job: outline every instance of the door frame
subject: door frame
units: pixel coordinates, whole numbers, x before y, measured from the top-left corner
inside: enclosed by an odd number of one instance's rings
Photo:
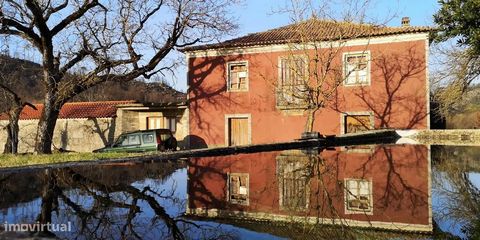
[[[251,144],[252,143],[251,138],[251,114],[225,114],[225,123],[224,127],[225,131],[224,138],[224,146],[229,146],[229,142],[230,138],[229,133],[229,120],[232,118],[247,118],[248,126],[247,125],[248,130],[247,135],[247,144]]]

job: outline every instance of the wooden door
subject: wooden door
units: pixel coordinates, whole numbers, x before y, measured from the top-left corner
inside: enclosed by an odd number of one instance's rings
[[[249,144],[248,137],[248,118],[229,118],[228,128],[229,136],[229,146],[244,145]]]

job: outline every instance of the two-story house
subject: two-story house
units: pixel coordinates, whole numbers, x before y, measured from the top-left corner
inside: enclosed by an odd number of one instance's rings
[[[412,27],[406,18],[402,19],[402,26],[390,27],[313,19],[262,32],[255,33],[216,44],[194,46],[183,49],[188,61],[189,134],[191,146],[226,146],[286,141],[299,138],[309,122],[313,126],[309,129],[324,134],[335,135],[372,129],[386,128],[405,129],[429,129],[429,105],[428,56],[430,27]]]

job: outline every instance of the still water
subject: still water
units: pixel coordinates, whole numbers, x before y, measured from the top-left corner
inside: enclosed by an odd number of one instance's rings
[[[0,174],[0,239],[35,236],[69,239],[461,239],[478,239],[480,230],[480,147],[447,147],[416,145],[377,145],[369,146],[343,147],[323,150],[292,150],[189,159],[175,161],[122,165],[98,165]],[[69,224],[69,231],[46,231],[34,233],[11,232],[15,224]]]

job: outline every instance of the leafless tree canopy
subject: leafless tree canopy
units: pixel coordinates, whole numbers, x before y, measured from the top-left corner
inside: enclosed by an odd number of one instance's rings
[[[170,70],[173,65],[164,60],[173,49],[213,40],[233,31],[236,27],[228,10],[238,1],[224,0],[126,0],[110,1],[88,0],[67,0],[63,1],[49,0],[0,0],[0,34],[14,36],[35,48],[42,57],[43,83],[46,89],[44,100],[45,107],[40,120],[37,135],[37,152],[50,152],[52,134],[59,111],[62,105],[76,95],[93,86],[106,81],[127,81],[140,77],[149,78],[158,72]]]

